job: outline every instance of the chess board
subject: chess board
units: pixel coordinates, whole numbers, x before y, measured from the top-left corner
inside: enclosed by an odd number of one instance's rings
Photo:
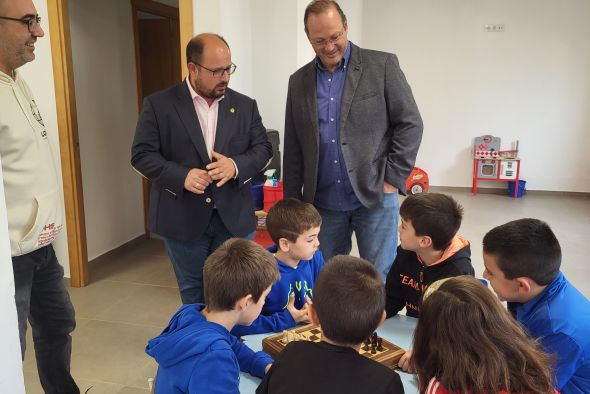
[[[363,349],[365,345],[361,345],[359,354],[383,364],[392,369],[396,368],[401,357],[405,352],[405,350],[394,344],[382,338],[381,345],[383,350],[375,350],[375,354],[372,354],[370,349],[368,350]],[[289,342],[285,339],[288,334],[284,333],[275,334],[263,339],[262,344],[263,350],[270,355],[274,360]],[[309,324],[304,326],[294,328],[289,331],[295,334],[299,338],[296,340],[301,340],[315,342],[321,341],[321,326]]]

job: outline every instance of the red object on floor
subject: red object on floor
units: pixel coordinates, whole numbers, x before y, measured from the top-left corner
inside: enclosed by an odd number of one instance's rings
[[[267,248],[272,245],[273,245],[273,242],[267,230],[263,229],[257,229],[254,236],[254,242],[258,243],[261,247]]]
[[[418,167],[414,167],[406,181],[406,194],[411,195],[429,191],[429,179],[428,175],[425,171]]]
[[[283,192],[283,182],[278,182],[278,184],[276,187],[272,186],[263,186],[264,200],[264,211],[268,212],[268,211],[277,201],[282,200],[284,195]]]

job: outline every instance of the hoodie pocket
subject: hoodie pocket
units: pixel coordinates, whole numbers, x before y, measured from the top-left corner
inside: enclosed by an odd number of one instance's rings
[[[35,196],[34,200],[35,218],[30,228],[23,238],[19,242],[19,246],[21,254],[25,254],[51,243],[58,235],[62,227],[62,220],[59,195],[57,190],[54,190]]]

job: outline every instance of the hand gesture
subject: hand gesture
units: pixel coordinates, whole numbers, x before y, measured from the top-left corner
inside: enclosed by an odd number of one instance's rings
[[[296,323],[309,322],[308,310],[307,309],[308,304],[306,303],[301,309],[297,309],[294,304],[295,300],[295,294],[292,292],[289,297],[289,301],[287,305],[287,309],[295,321]],[[306,302],[308,299],[306,296]]]
[[[412,350],[409,350],[403,354],[398,363],[398,367],[404,371],[410,373],[415,373],[415,369],[413,366],[411,359],[412,354]]]
[[[212,157],[215,161],[207,165],[206,168],[211,179],[219,181],[215,186],[220,187],[228,181],[232,179],[236,174],[236,168],[233,161],[229,158],[217,152],[213,151],[212,153]]]
[[[195,168],[193,168],[188,173],[184,183],[184,188],[188,191],[197,194],[204,194],[205,189],[213,182],[207,171]]]

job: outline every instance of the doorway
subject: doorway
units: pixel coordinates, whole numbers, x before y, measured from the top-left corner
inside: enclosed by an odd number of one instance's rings
[[[70,31],[70,22],[67,0],[47,0],[49,25],[52,53],[53,71],[55,82],[56,101],[64,193],[68,242],[68,249],[71,278],[71,286],[76,287],[82,287],[89,284],[87,238],[81,165],[85,159],[80,154],[80,145],[78,135],[78,126]],[[177,28],[180,32],[180,42],[187,42],[192,36],[192,21],[193,17],[192,0],[178,0]],[[183,55],[178,45],[176,58],[183,59]],[[179,60],[178,64],[183,64],[183,60]],[[152,1],[148,3],[159,3]]]
[[[131,0],[134,36],[137,84],[138,107],[141,112],[142,100],[151,94],[164,89],[180,82],[182,78],[180,51],[179,9],[172,6],[159,3],[149,0]],[[145,234],[148,238],[150,234],[147,227],[151,182],[146,178],[142,178],[143,209]]]

